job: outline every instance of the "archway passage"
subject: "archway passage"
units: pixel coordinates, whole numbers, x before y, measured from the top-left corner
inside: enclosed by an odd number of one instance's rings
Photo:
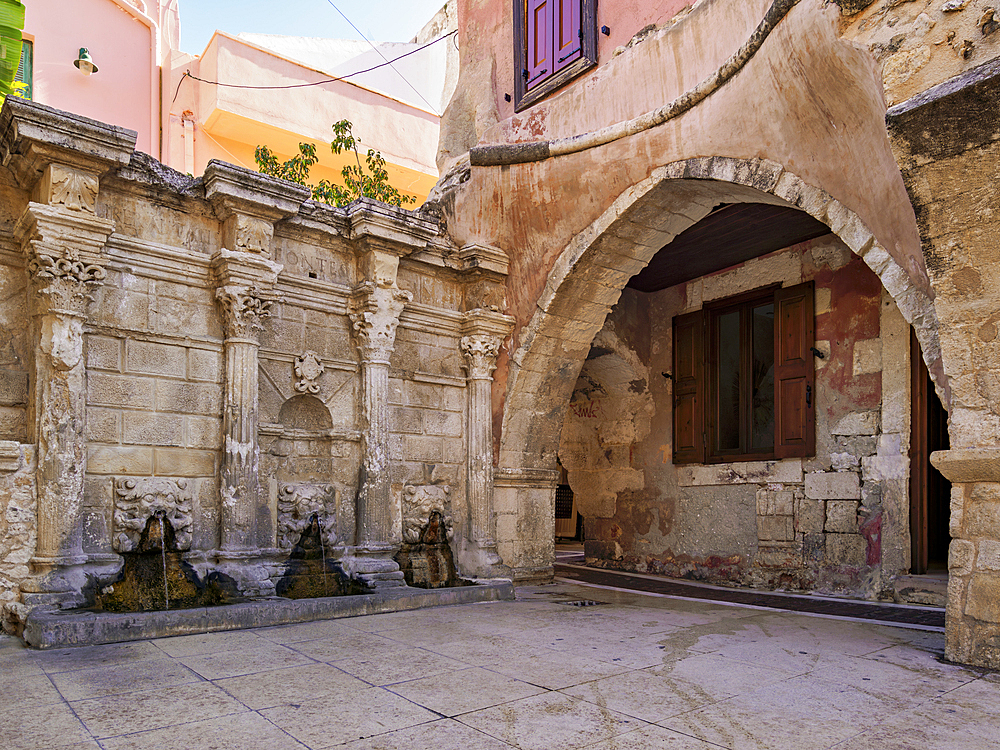
[[[652,258],[649,264],[629,280],[627,286],[642,292],[654,292],[707,275],[781,249],[828,234],[831,228],[806,213],[793,207],[761,203],[720,204],[704,218],[680,234]]]
[[[513,354],[505,404],[497,489],[497,505],[500,542],[505,558],[523,577],[542,574],[552,559],[552,497],[559,476],[555,470],[560,436],[585,362],[595,355],[591,346],[615,305],[629,304],[622,290],[644,286],[651,289],[693,278],[709,278],[716,270],[829,231],[837,237],[836,264],[864,281],[870,315],[876,322],[884,305],[905,334],[907,322],[914,324],[939,389],[947,393],[940,369],[936,322],[931,301],[848,209],[826,194],[769,162],[714,158],[694,160],[656,170],[648,180],[623,194],[601,219],[577,237],[556,262],[531,324],[520,332],[520,348]],[[899,471],[896,459],[882,460],[903,448],[902,427],[890,421],[892,440],[881,440],[879,408],[857,409],[844,424],[823,422],[816,429],[852,445],[846,465],[833,466],[829,445],[821,466],[807,455],[792,466],[771,458],[772,466],[744,483],[757,485],[752,500],[742,490],[743,537],[756,522],[760,533],[740,558],[779,561],[789,552],[800,559],[817,554],[818,537],[808,546],[797,520],[798,510],[809,508],[815,535],[830,534],[834,558],[850,561],[857,581],[866,569],[887,563],[881,549],[882,524],[899,523],[900,505],[907,503],[905,488],[899,497],[897,477],[887,502],[894,508],[891,521],[877,503],[870,519],[862,507],[862,461]],[[698,248],[656,261],[658,252],[682,249],[686,230],[696,234],[714,221],[746,236],[746,226],[733,218],[738,211],[770,216],[773,232],[755,232],[774,244],[739,250],[746,255],[725,255],[733,250],[721,239],[712,253]],[[840,366],[870,382],[872,362],[881,358],[877,321],[875,330],[852,333],[848,361],[841,356]],[[787,260],[779,253],[754,262],[760,277],[743,290],[793,286],[794,276],[775,269]],[[628,440],[607,439],[604,453],[641,474],[650,472],[651,461],[638,468]],[[636,526],[670,528],[672,511],[666,507],[654,513],[635,504]],[[661,436],[659,463],[672,464],[671,425],[651,425]],[[701,463],[680,473],[682,483],[720,470]],[[644,386],[656,399],[673,396],[652,374]],[[628,478],[607,493],[627,505],[632,488]],[[674,313],[665,317],[654,309],[641,325],[668,327]],[[616,555],[616,520],[609,519],[606,556]],[[887,562],[894,569],[908,568],[908,554],[897,555]],[[704,555],[718,568],[728,564],[723,556]],[[798,224],[788,236],[781,236],[782,213],[786,224]],[[760,467],[735,467],[730,461],[728,471],[758,471]],[[815,505],[804,504],[807,483],[813,498]],[[829,293],[824,289],[815,304],[827,304]],[[650,344],[663,352],[664,336]],[[676,308],[700,308],[702,301]],[[758,520],[754,505],[766,510]],[[646,429],[634,419],[631,429]],[[505,539],[503,529],[518,530]],[[805,475],[823,474],[822,482]]]

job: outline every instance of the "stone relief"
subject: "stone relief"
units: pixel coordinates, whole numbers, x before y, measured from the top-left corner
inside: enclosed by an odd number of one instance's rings
[[[278,507],[277,538],[279,549],[292,550],[310,521],[313,514],[317,515],[321,527],[324,544],[328,547],[336,545],[338,541],[336,523],[336,488],[330,484],[291,483],[280,485],[278,493]]]
[[[41,294],[47,296],[53,306],[59,309],[81,311],[84,305],[90,298],[90,288],[98,284],[106,278],[106,270],[98,264],[87,264],[70,255],[62,256],[38,253],[28,262],[28,270]]]
[[[316,352],[309,350],[296,358],[294,365],[294,375],[298,379],[294,386],[294,390],[298,393],[319,394],[320,387],[316,380],[325,372],[325,367]]]
[[[273,234],[273,225],[267,221],[237,214],[230,219],[230,223],[226,230],[232,231],[229,241],[232,245],[231,249],[235,251],[262,254],[267,254],[270,249],[270,245]]]
[[[132,551],[137,545],[146,522],[156,511],[163,511],[174,529],[178,550],[189,550],[192,542],[194,483],[187,479],[181,479],[124,477],[114,481],[113,548],[120,553]]]
[[[72,210],[84,210],[95,214],[99,183],[97,176],[70,169],[57,164],[53,164],[49,166],[50,174],[49,178],[50,190],[49,202],[53,205],[63,205]]]
[[[432,512],[436,511],[441,514],[448,541],[453,537],[453,521],[449,496],[451,487],[445,484],[415,485],[406,484],[403,489],[402,505],[403,523],[403,541],[410,544],[420,543],[421,532],[428,522]]]

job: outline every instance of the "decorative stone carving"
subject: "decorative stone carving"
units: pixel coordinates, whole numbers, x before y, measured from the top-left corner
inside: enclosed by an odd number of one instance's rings
[[[85,263],[75,257],[38,254],[28,262],[28,270],[39,293],[47,297],[52,307],[61,310],[80,312],[90,297],[93,287],[106,278],[106,270],[99,265]]]
[[[470,379],[489,379],[496,368],[496,360],[504,337],[487,334],[477,334],[462,337],[460,344],[468,363],[466,367]]]
[[[294,390],[298,393],[316,394],[320,392],[320,387],[316,380],[325,372],[325,367],[316,352],[309,350],[296,358],[294,366],[294,375],[298,379],[294,386]]]
[[[273,224],[265,220],[236,213],[226,221],[224,229],[224,243],[227,248],[234,251],[268,255],[270,251],[270,246],[273,235]]]
[[[353,332],[364,361],[387,363],[394,347],[395,336],[400,314],[405,306],[412,298],[412,293],[395,287],[379,286],[369,282],[361,286],[350,299],[348,312],[351,320]]]
[[[96,203],[99,187],[98,177],[94,174],[73,169],[63,165],[53,163],[49,165],[41,186],[43,201],[55,206],[60,205],[72,210],[96,213]]]
[[[336,545],[338,541],[336,522],[336,488],[329,484],[294,483],[280,486],[278,497],[278,510],[277,535],[279,549],[292,550],[303,532],[308,526],[313,515],[317,515],[322,532],[324,544],[329,547]]]
[[[253,338],[263,330],[263,322],[271,313],[271,307],[278,297],[275,293],[254,287],[246,288],[223,287],[216,290],[216,297],[223,308],[225,325],[227,338]]]
[[[453,538],[453,519],[451,514],[450,485],[405,485],[403,489],[403,541],[410,544],[420,543],[422,529],[427,525],[432,512],[436,511],[441,514],[448,542]]]
[[[178,550],[190,549],[192,541],[193,519],[193,483],[188,479],[145,478],[126,477],[116,479],[114,485],[113,548],[120,553],[132,551],[137,545],[148,518],[159,511],[163,511],[166,518],[174,528]]]

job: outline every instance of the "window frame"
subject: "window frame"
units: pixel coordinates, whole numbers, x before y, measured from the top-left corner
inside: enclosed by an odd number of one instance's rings
[[[816,439],[815,368],[812,351],[815,344],[814,281],[809,281],[790,287],[770,286],[709,303],[699,310],[673,317],[673,415],[672,456],[674,464],[716,464],[815,456]],[[727,312],[744,308],[749,309],[769,301],[774,303],[774,439],[772,452],[723,452],[718,451],[718,369],[716,319]],[[741,323],[742,373],[748,374],[749,343],[753,342],[747,325]],[[748,379],[741,388],[741,398],[746,398],[752,385]],[[745,415],[741,414],[741,441],[750,437],[743,422]]]
[[[707,346],[706,355],[706,463],[722,463],[742,461],[755,461],[773,459],[775,454],[773,442],[771,452],[750,451],[750,412],[745,402],[751,400],[752,352],[753,339],[750,320],[746,314],[757,306],[769,303],[774,304],[776,291],[780,285],[775,285],[707,304],[703,308],[706,319]],[[720,412],[719,401],[722,387],[718,381],[720,371],[718,329],[716,322],[722,315],[734,311],[740,311],[740,330],[739,335],[741,380],[739,426],[741,448],[724,450],[719,447]],[[775,331],[772,335],[772,347],[777,326],[775,322]]]
[[[528,0],[513,0],[514,18],[514,66],[515,112],[519,112],[531,106],[597,65],[597,0],[547,0],[551,2],[581,2],[580,20],[582,35],[580,56],[560,69],[550,72],[529,90],[527,82],[523,74],[528,69],[527,22],[526,13]],[[554,35],[555,21],[549,20],[549,32]],[[556,45],[553,37],[550,41],[550,53],[554,53]]]

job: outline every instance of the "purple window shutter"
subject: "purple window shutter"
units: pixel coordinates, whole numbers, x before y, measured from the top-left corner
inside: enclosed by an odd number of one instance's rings
[[[527,74],[525,90],[530,89],[550,76],[553,71],[552,58],[552,8],[554,0],[526,0],[526,68]]]
[[[553,72],[560,70],[582,56],[582,0],[551,0],[554,6]]]

